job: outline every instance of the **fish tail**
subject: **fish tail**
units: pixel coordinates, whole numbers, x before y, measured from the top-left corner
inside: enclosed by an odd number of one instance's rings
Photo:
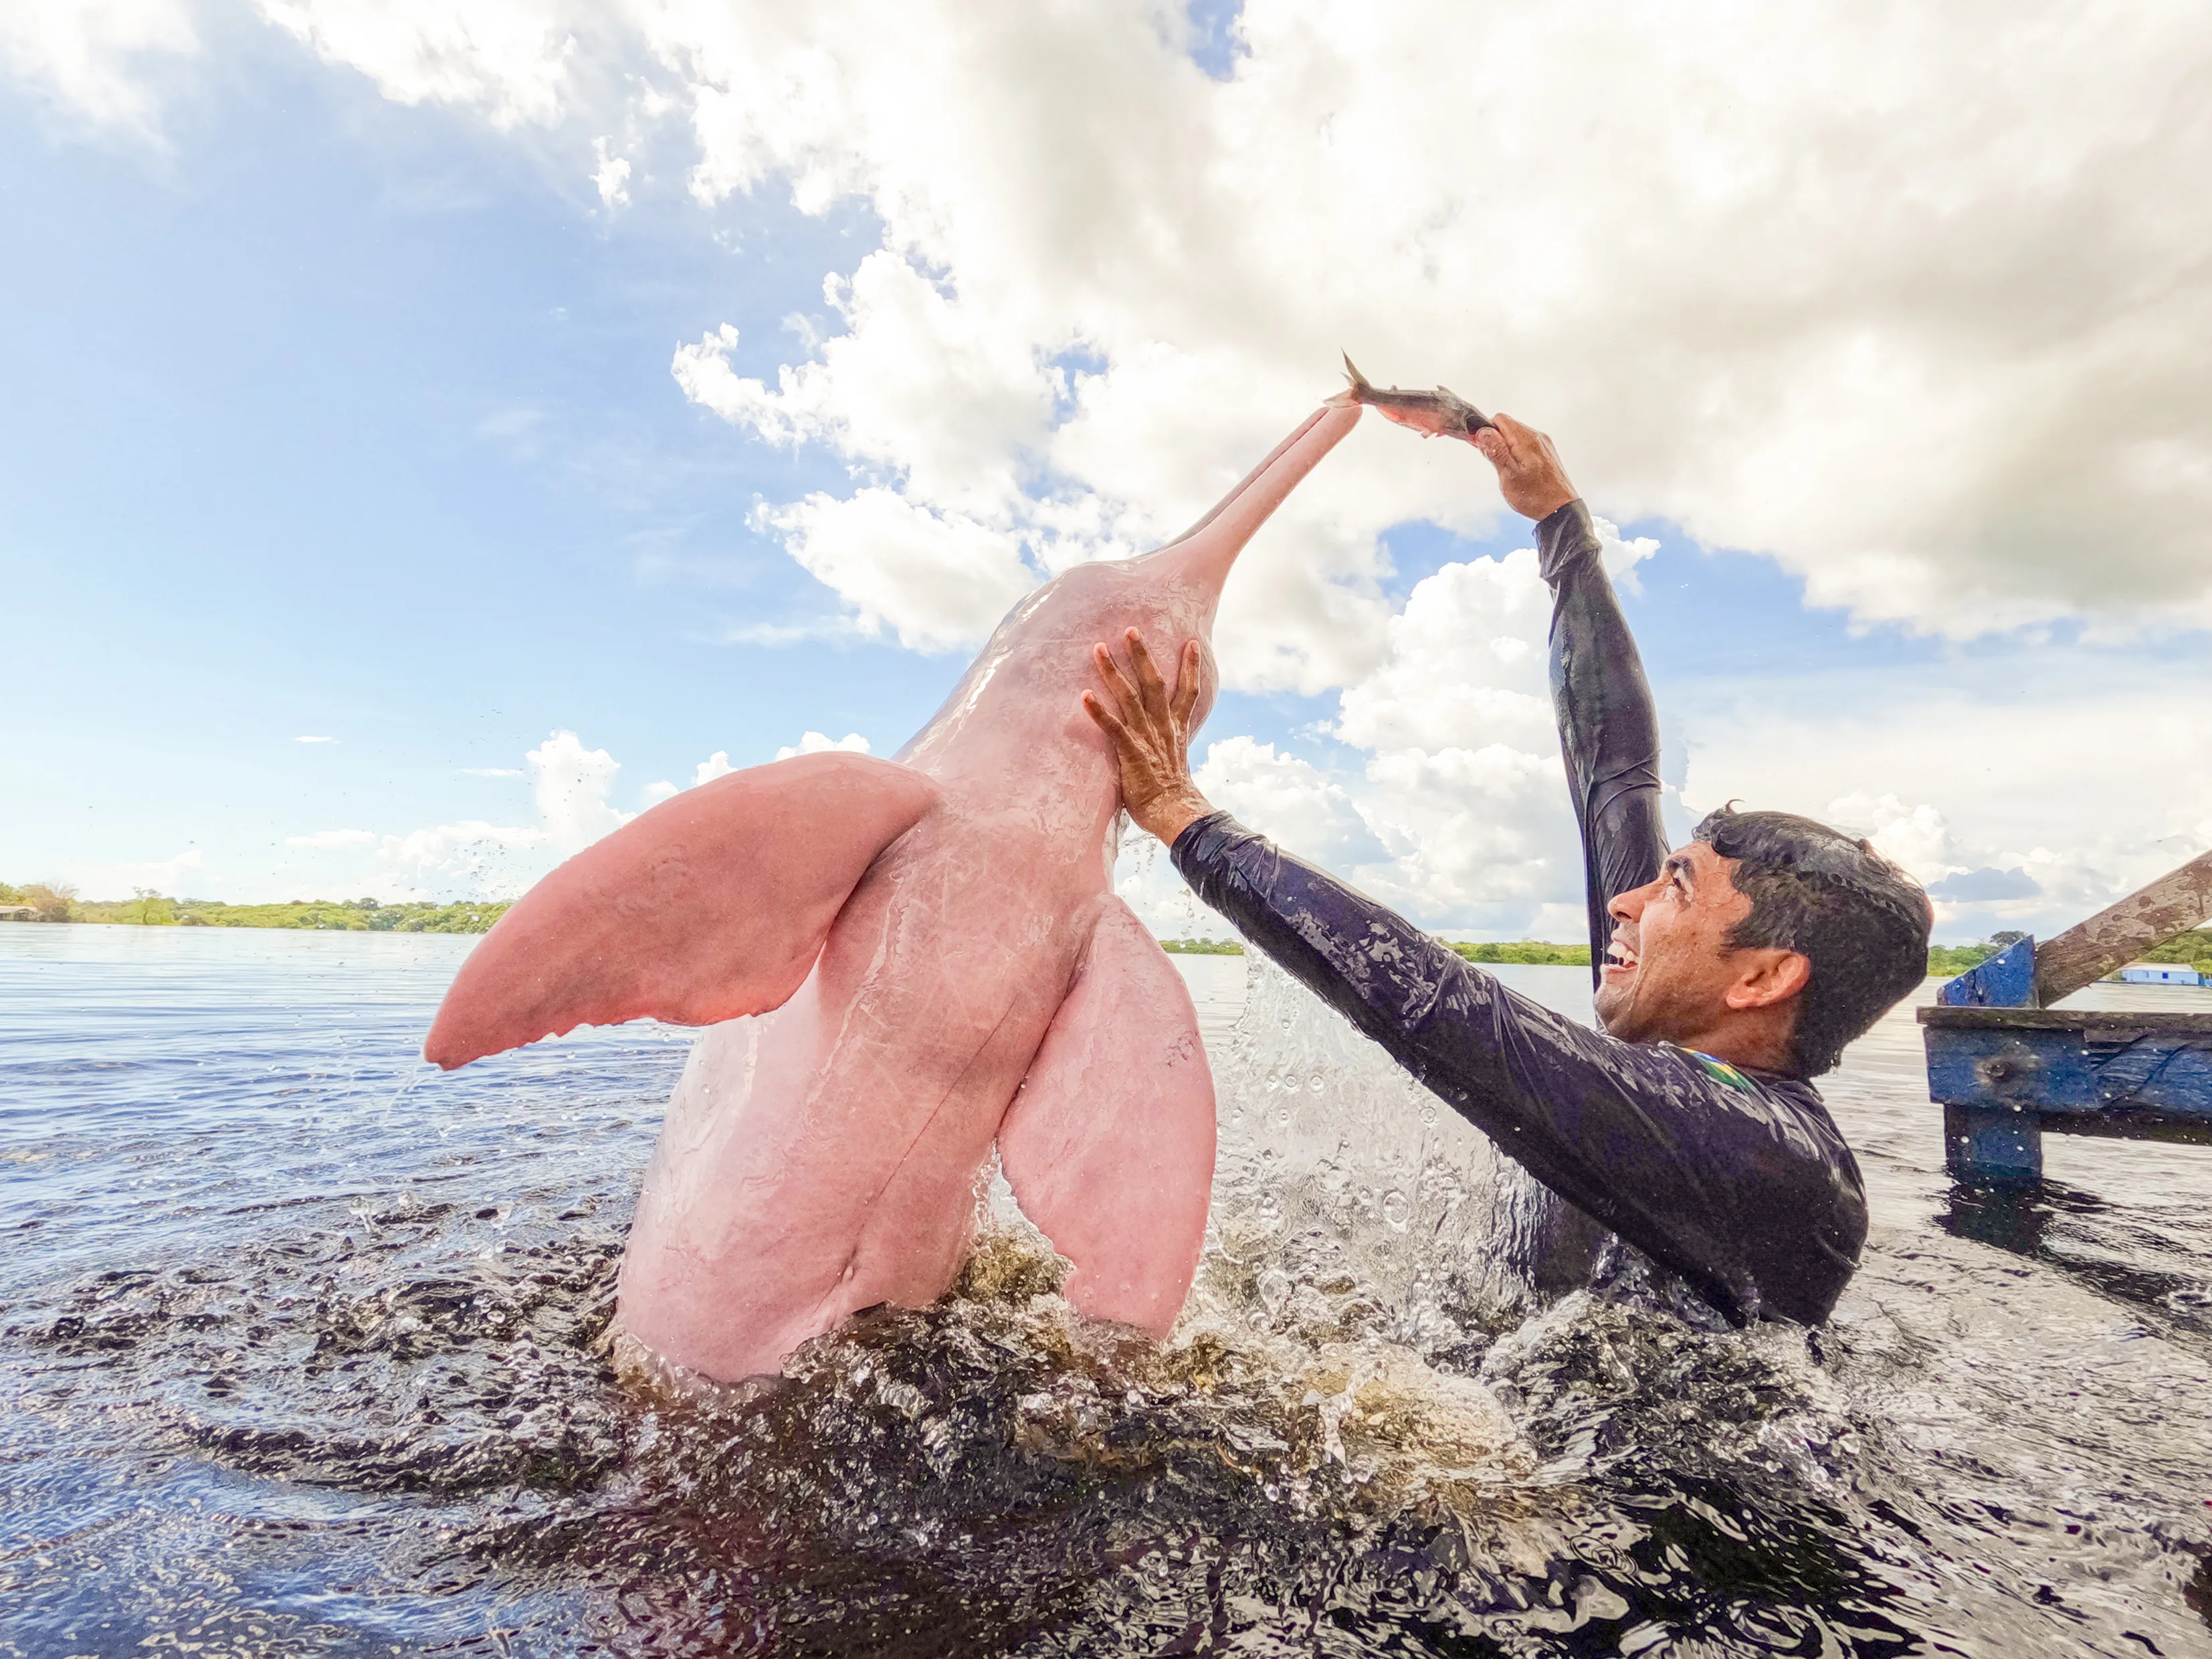
[[[1328,400],[1331,404],[1367,404],[1374,402],[1375,389],[1357,368],[1346,351],[1343,359],[1348,386],[1346,391]]]

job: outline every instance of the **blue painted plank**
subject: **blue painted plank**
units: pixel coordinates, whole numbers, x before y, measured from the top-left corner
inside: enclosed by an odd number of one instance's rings
[[[2153,1113],[2212,1125],[2212,1050],[2198,1035],[2151,1032],[2128,1038],[2125,1033],[2099,1033],[2104,1042],[2063,1031],[1930,1027],[1926,1030],[1930,1097],[1947,1104],[2051,1114]]]
[[[2041,1141],[2043,1121],[2037,1113],[2013,1110],[1991,1110],[1947,1103],[1945,1109],[1946,1166],[1954,1179],[1970,1182],[2034,1182],[2041,1178],[2043,1168]]]
[[[1999,953],[1943,985],[1937,998],[1943,1006],[2032,1007],[2034,1002],[2034,940],[2024,937],[2009,944]]]

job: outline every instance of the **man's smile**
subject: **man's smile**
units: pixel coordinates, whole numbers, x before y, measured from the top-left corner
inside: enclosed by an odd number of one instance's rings
[[[1605,963],[1602,971],[1603,981],[1607,984],[1624,984],[1634,978],[1638,964],[1638,939],[1624,927],[1615,931],[1607,953],[1609,959]]]

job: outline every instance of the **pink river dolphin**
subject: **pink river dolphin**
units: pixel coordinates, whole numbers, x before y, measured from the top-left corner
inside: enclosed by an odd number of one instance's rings
[[[1139,629],[1171,677],[1186,637],[1206,641],[1229,568],[1253,533],[1361,415],[1346,394],[1318,409],[1188,532],[1149,555],[1078,566],[1034,591],[1004,619],[943,708],[894,760],[821,753],[738,771],[659,805],[557,868],[512,908],[466,961],[434,1019],[424,1054],[447,1068],[578,1026],[648,1017],[705,1026],[674,1093],[638,1201],[619,1283],[617,1327],[659,1360],[718,1381],[772,1372],[794,1347],[872,1304],[928,1305],[949,1287],[968,1250],[993,1146],[1023,1211],[1073,1264],[1065,1293],[1081,1313],[1165,1334],[1182,1309],[1199,1259],[1216,1154],[1214,1092],[1190,997],[1173,965],[1110,884],[1120,821],[1117,764],[1079,696],[1096,684],[1093,645]],[[1211,708],[1211,645],[1197,717]]]

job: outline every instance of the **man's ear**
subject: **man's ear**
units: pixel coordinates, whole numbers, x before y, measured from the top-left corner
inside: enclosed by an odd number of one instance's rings
[[[1743,1011],[1768,1007],[1788,1001],[1801,994],[1811,981],[1810,959],[1800,952],[1769,947],[1747,950],[1736,953],[1737,976],[1726,993],[1723,1000],[1730,1009]]]

